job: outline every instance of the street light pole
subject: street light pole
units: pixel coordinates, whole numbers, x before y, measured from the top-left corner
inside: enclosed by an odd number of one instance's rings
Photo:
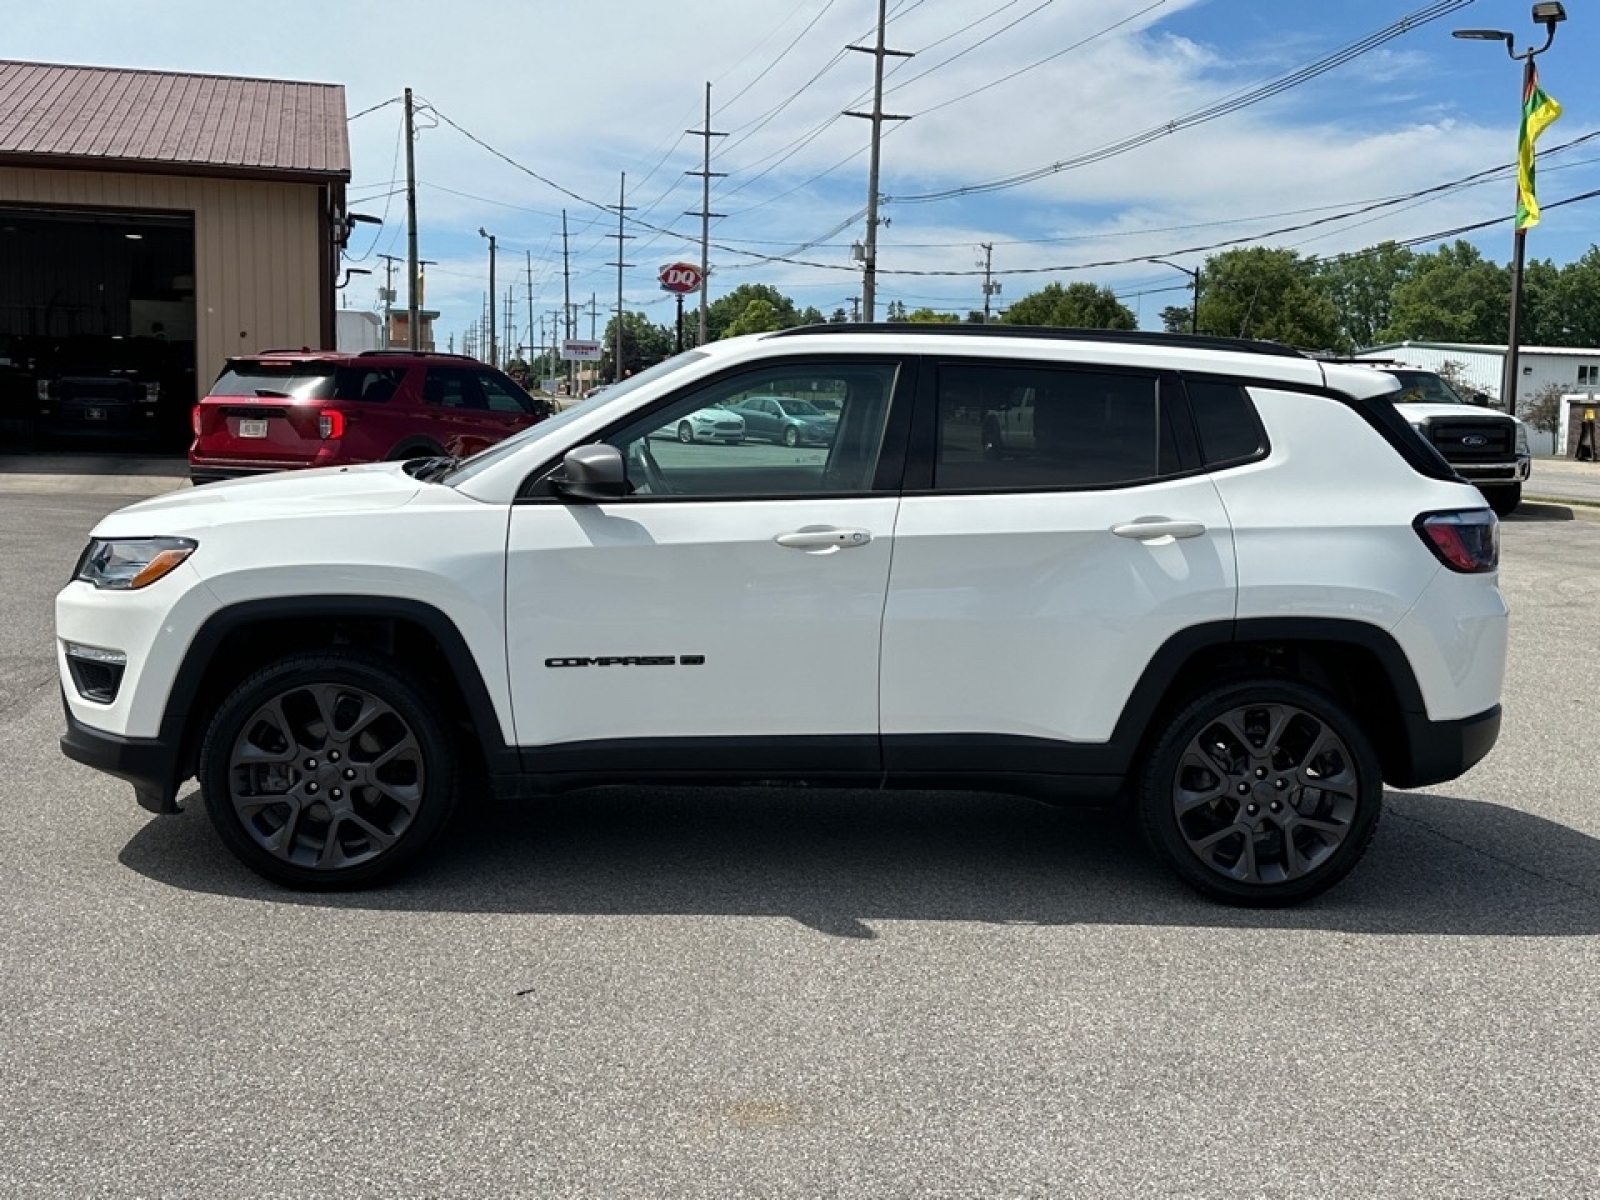
[[[480,226],[478,233],[489,241],[489,294],[488,317],[488,362],[491,367],[498,367],[497,354],[495,313],[496,293],[496,237]]]
[[[1198,310],[1201,282],[1201,272],[1199,268],[1189,269],[1160,258],[1152,258],[1147,261],[1167,266],[1191,277],[1193,284],[1193,291],[1194,295],[1191,316],[1191,335],[1198,335]]]
[[[1511,289],[1508,335],[1501,389],[1501,398],[1507,412],[1514,416],[1517,409],[1517,389],[1520,371],[1520,351],[1522,290],[1525,254],[1526,228],[1514,216],[1514,238],[1510,285]],[[1562,3],[1547,0],[1532,6],[1533,21],[1545,25],[1546,37],[1543,46],[1529,48],[1520,54],[1515,51],[1515,34],[1509,31],[1486,29],[1454,30],[1453,36],[1461,39],[1503,42],[1509,57],[1524,64],[1520,98],[1524,110],[1535,89],[1536,73],[1534,59],[1552,46],[1557,24],[1567,19]],[[1517,198],[1520,203],[1520,169]],[[1529,146],[1530,157],[1535,150]]]

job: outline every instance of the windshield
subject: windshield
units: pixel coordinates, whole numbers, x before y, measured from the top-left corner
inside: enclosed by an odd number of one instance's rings
[[[1402,390],[1392,398],[1398,403],[1426,403],[1469,404],[1470,402],[1458,393],[1440,376],[1431,372],[1398,370],[1389,372],[1401,382]]]
[[[515,452],[523,444],[542,437],[582,416],[598,410],[639,388],[709,356],[699,351],[686,351],[610,386],[550,418],[530,426],[465,460],[440,482],[453,484],[463,482]]]

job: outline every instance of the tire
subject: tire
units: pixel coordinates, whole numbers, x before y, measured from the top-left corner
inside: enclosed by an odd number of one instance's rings
[[[442,448],[432,443],[408,443],[396,447],[390,452],[385,461],[406,461],[419,458],[442,457],[446,454]]]
[[[1518,483],[1509,485],[1480,488],[1493,511],[1500,517],[1509,516],[1520,505],[1522,497],[1522,484]]]
[[[326,651],[285,657],[250,676],[221,704],[203,740],[198,773],[207,812],[223,843],[245,866],[275,883],[301,890],[337,890],[366,886],[395,875],[413,863],[443,827],[455,802],[456,756],[440,714],[423,692],[383,658],[350,651]]]
[[[782,437],[782,441],[785,446],[790,448],[794,448],[798,446],[800,438],[799,430],[793,426],[789,426],[785,428]]]
[[[685,420],[680,422],[677,427],[677,440],[683,444],[692,444],[694,440],[694,435],[692,427],[689,422]]]
[[[1372,839],[1381,813],[1383,786],[1376,753],[1362,728],[1338,703],[1318,690],[1295,682],[1264,679],[1219,687],[1187,704],[1160,733],[1142,771],[1137,796],[1139,820],[1147,843],[1186,883],[1208,897],[1228,904],[1274,907],[1302,902],[1334,885],[1352,870]]]

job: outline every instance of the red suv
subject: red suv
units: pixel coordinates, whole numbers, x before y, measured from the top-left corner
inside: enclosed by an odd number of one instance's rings
[[[502,373],[466,356],[388,350],[357,353],[278,351],[231,359],[193,413],[194,441],[189,453],[191,479],[197,484],[270,471],[444,455],[467,456],[549,415],[549,404],[529,394]]]

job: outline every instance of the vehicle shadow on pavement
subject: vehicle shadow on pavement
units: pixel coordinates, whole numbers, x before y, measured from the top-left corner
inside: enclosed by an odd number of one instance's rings
[[[1131,822],[1116,814],[1060,809],[995,795],[751,789],[598,788],[537,801],[468,805],[417,870],[390,887],[344,894],[295,893],[261,882],[225,853],[191,794],[184,815],[153,819],[130,840],[119,857],[126,867],[167,886],[258,901],[340,909],[588,915],[787,916],[823,934],[873,939],[875,921],[932,920],[1048,925],[1091,924],[1323,930],[1351,933],[1590,937],[1600,931],[1600,841],[1559,824],[1490,803],[1392,791],[1376,839],[1358,870],[1331,892],[1295,909],[1253,910],[1216,905],[1190,892],[1146,852]]]

